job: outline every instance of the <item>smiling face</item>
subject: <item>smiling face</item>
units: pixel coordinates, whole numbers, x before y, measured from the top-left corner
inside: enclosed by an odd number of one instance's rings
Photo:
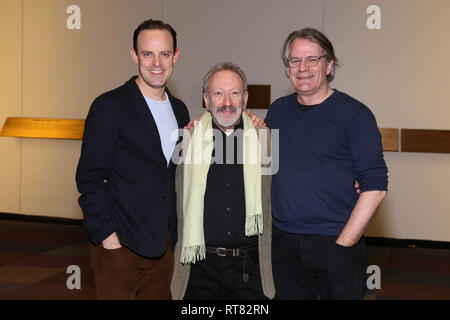
[[[142,30],[138,37],[137,44],[138,53],[137,53],[132,49],[131,53],[133,61],[139,66],[139,73],[138,82],[145,86],[150,90],[152,89],[159,90],[164,89],[168,80],[172,74],[174,65],[178,59],[179,53],[178,48],[174,53],[173,46],[173,40],[170,32],[166,30],[153,29],[151,30]]]
[[[246,106],[248,97],[248,93],[244,92],[243,81],[240,76],[236,72],[228,70],[223,70],[215,73],[209,80],[209,85],[208,92],[203,95],[206,108],[210,111],[214,121],[219,128],[223,130],[234,128],[234,126],[240,119],[242,111]]]
[[[317,65],[313,67],[306,67],[304,58],[298,68],[287,67],[286,72],[290,80],[293,87],[300,98],[306,98],[310,101],[321,101],[327,94],[329,88],[327,79],[327,75],[331,73],[332,69],[333,61],[327,62],[326,57],[319,60]],[[291,43],[290,48],[289,57],[296,57],[319,56],[325,54],[320,45],[307,39],[297,38]]]

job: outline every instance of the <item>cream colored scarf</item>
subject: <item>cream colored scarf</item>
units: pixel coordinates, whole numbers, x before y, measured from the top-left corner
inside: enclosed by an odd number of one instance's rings
[[[207,111],[195,128],[187,148],[184,161],[183,210],[183,230],[182,249],[180,261],[184,263],[193,263],[205,259],[206,253],[203,225],[204,201],[208,172],[212,157],[213,143],[212,116]],[[256,130],[246,113],[242,111],[242,117],[244,129],[243,136],[243,165],[246,215],[245,236],[251,236],[263,233],[261,182],[260,145]]]

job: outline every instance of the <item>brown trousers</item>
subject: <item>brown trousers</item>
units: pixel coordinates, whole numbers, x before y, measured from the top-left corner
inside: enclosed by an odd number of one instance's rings
[[[115,300],[119,299],[124,300],[171,300],[170,288],[170,284],[173,272],[173,252],[170,247],[170,241],[168,240],[165,253],[162,257],[152,258],[147,258],[136,254],[130,250],[124,247],[117,249],[108,250],[103,248],[102,243],[96,246],[90,245],[90,251],[91,265],[94,272],[96,292],[97,298],[103,300]]]

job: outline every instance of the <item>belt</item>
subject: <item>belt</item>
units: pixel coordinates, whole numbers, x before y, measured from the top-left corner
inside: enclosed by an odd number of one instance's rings
[[[247,252],[258,248],[258,243],[257,241],[249,245],[236,248],[228,248],[218,247],[206,246],[206,252],[218,255],[219,256],[245,256]]]

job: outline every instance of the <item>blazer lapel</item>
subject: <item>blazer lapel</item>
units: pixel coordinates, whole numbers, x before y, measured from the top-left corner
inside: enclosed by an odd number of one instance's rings
[[[165,162],[166,160],[162,148],[160,137],[156,123],[144,98],[135,81],[138,76],[134,76],[127,82],[130,93],[133,98],[132,106],[138,114],[140,119],[142,119],[147,129],[159,147],[160,153]]]

